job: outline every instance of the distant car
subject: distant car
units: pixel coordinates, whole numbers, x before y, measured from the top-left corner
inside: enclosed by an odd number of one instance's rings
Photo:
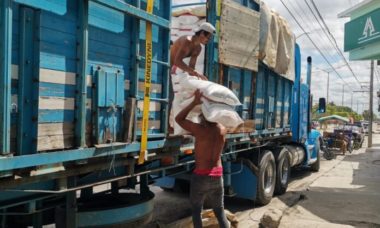
[[[361,124],[363,128],[364,133],[367,135],[369,131],[368,126],[369,126],[369,122],[367,121],[362,121]]]

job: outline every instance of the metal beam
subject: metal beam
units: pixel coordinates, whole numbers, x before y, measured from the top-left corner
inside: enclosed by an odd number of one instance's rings
[[[77,56],[78,60],[77,65],[76,90],[76,111],[75,134],[75,139],[77,147],[85,147],[86,143],[86,108],[87,90],[86,79],[87,71],[86,71],[88,55],[88,0],[78,0],[78,7],[79,11],[78,14],[78,19],[79,27],[77,32],[78,42]]]
[[[2,22],[0,30],[1,37],[0,48],[0,79],[1,77],[0,86],[0,127],[0,155],[5,155],[10,153],[10,124],[11,88],[11,62],[12,40],[12,0],[2,0],[0,4],[0,11],[1,17],[0,21]]]
[[[111,155],[131,153],[138,152],[140,147],[140,143],[133,143],[129,144],[122,144],[118,145],[114,144],[103,148],[87,148],[54,152],[34,154],[21,156],[9,157],[5,157],[0,159],[0,172],[15,169],[30,167],[41,165],[45,165],[63,162],[73,161],[97,157],[111,156]],[[148,150],[156,149],[161,148],[165,146],[175,146],[180,144],[180,141],[169,142],[165,140],[159,140],[155,141],[148,141]]]
[[[167,20],[155,15],[147,13],[147,12],[129,4],[120,1],[114,0],[92,0],[95,2],[113,9],[133,16],[152,23],[167,29],[170,29],[170,24],[169,20]]]
[[[372,130],[373,122],[373,87],[374,69],[374,60],[371,60],[371,65],[370,82],[370,89],[369,94],[370,98],[369,111],[369,118],[368,135],[368,148],[371,148],[372,146],[372,134],[373,128]]]

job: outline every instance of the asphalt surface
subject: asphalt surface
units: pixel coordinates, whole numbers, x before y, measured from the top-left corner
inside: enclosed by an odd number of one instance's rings
[[[225,208],[235,214],[239,221],[239,227],[260,227],[260,221],[264,214],[271,214],[274,210],[279,216],[279,227],[380,227],[380,134],[373,134],[373,149],[367,149],[366,140],[362,148],[344,156],[339,153],[335,159],[327,161],[322,158],[320,171],[314,173],[307,170],[292,170],[292,177],[288,187],[288,191],[284,195],[274,197],[268,205],[259,207],[252,201],[225,197]],[[190,216],[191,211],[187,193],[167,192],[157,187],[151,187],[156,194],[153,221],[145,227],[157,227],[157,223],[163,227]]]

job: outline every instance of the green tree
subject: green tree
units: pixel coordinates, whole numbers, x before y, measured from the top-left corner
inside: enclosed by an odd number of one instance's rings
[[[363,117],[359,114],[354,111],[349,107],[343,106],[337,106],[332,102],[331,102],[327,105],[326,106],[326,112],[324,113],[319,113],[318,110],[318,104],[313,106],[312,111],[312,118],[313,120],[317,120],[322,117],[327,116],[334,115],[338,115],[340,116],[350,118],[348,117],[353,117],[355,121],[358,121],[363,119]]]
[[[370,113],[369,110],[364,110],[362,115],[363,115],[364,120],[365,120],[369,121],[370,117]],[[377,119],[377,115],[374,113],[373,114],[373,120],[376,120]]]

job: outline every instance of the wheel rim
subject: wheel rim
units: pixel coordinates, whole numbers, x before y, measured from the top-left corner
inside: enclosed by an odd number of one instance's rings
[[[281,170],[281,184],[284,185],[288,182],[289,174],[289,160],[287,156],[286,155],[283,161],[282,166],[280,170]]]
[[[266,194],[270,194],[272,189],[274,176],[274,167],[272,163],[268,163],[265,169],[263,181],[264,181],[263,185],[264,187],[264,191]]]

